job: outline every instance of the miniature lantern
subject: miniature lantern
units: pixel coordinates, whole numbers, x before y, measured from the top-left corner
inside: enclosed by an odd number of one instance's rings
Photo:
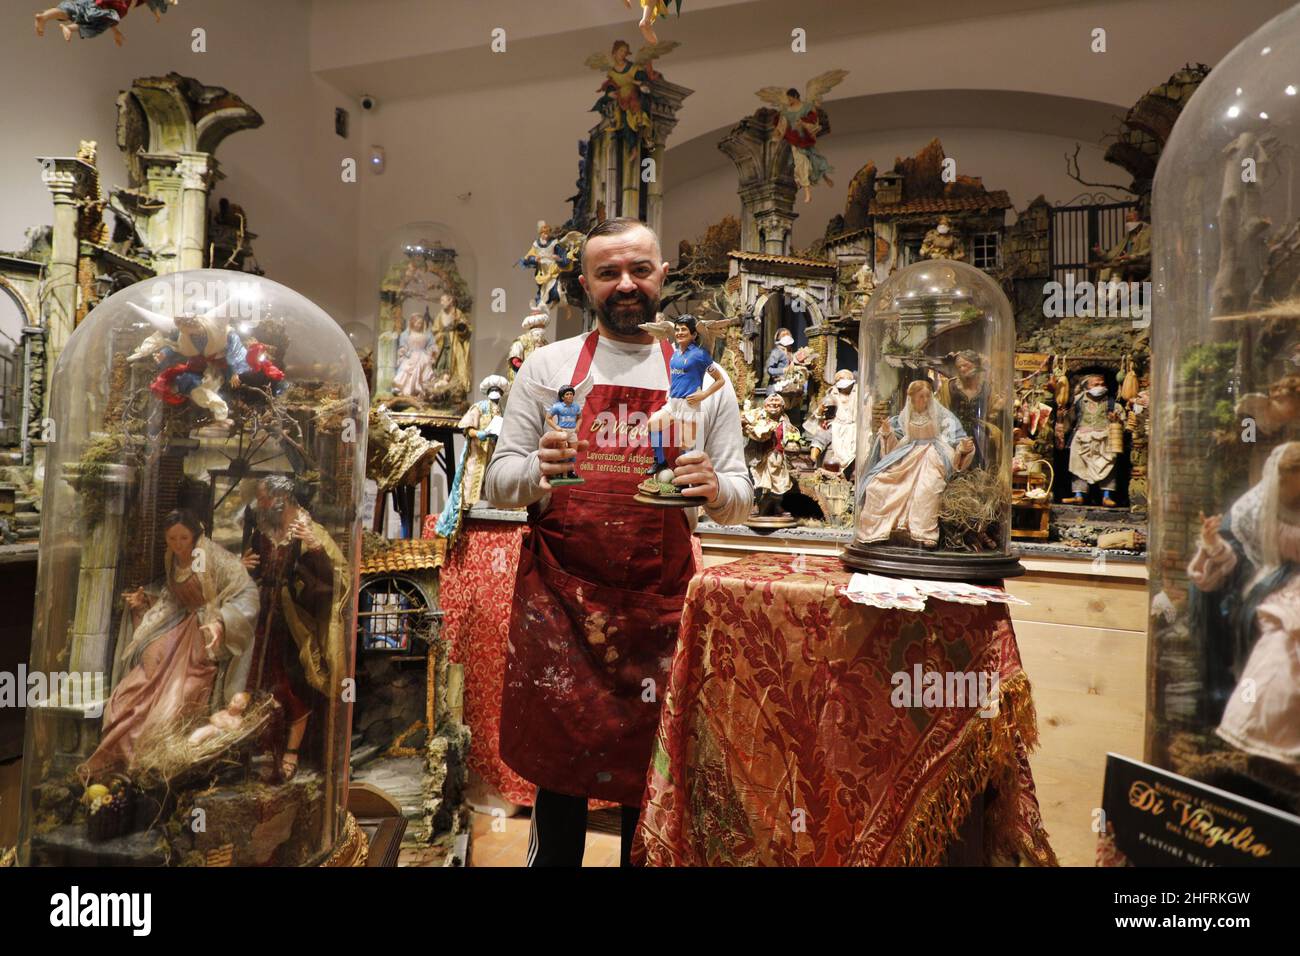
[[[46,428],[44,506],[31,667],[45,687],[29,704],[23,782],[22,860],[33,865],[313,865],[350,854],[360,839],[345,809],[360,531],[368,394],[356,354],[342,329],[303,296],[266,279],[227,270],[181,272],[132,285],[97,305],[65,343],[55,366]]]
[[[841,556],[852,568],[889,574],[957,580],[996,579],[1023,573],[1017,557],[1009,550],[1013,323],[1012,307],[996,284],[982,271],[960,262],[943,259],[913,263],[892,275],[875,291],[861,324],[860,390],[865,402],[858,414],[855,538]]]

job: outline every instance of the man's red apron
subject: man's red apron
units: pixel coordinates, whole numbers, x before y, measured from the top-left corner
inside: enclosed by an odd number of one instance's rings
[[[585,401],[577,433],[591,441],[576,463],[584,485],[555,487],[544,515],[532,506],[519,564],[512,607],[502,709],[500,752],[505,763],[528,780],[547,790],[639,806],[688,582],[695,571],[688,522],[682,509],[639,505],[631,499],[653,458],[643,422],[666,401],[666,391],[596,384]],[[601,442],[593,427],[603,411],[619,425],[640,425],[632,436]],[[595,330],[586,339],[571,381],[575,385],[586,377],[600,339]],[[664,341],[664,362],[671,358],[671,346]]]

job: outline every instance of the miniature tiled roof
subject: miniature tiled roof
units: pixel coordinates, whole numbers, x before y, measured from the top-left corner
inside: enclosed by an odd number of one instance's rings
[[[1011,208],[1012,204],[1008,193],[1002,189],[980,195],[970,196],[923,198],[899,203],[885,204],[872,200],[869,206],[869,213],[874,216],[884,216],[975,211]]]
[[[728,256],[735,259],[753,262],[790,265],[810,267],[835,268],[835,264],[827,260],[763,253],[747,252],[733,250],[728,252]]]
[[[836,245],[870,235],[871,231],[870,227],[864,227],[851,231],[838,234],[826,239],[826,245]]]
[[[360,571],[362,575],[394,574],[409,571],[421,571],[439,569],[444,563],[446,547],[445,538],[393,540],[387,548],[363,555]]]

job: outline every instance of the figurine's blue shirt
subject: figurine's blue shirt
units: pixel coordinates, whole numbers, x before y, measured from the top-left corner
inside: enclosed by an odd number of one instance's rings
[[[669,395],[674,398],[686,398],[702,389],[705,374],[714,363],[711,354],[693,342],[683,351],[675,351],[670,361],[671,373]]]
[[[548,410],[548,414],[553,417],[562,429],[571,429],[576,428],[581,412],[581,407],[576,404],[568,404],[557,400]]]

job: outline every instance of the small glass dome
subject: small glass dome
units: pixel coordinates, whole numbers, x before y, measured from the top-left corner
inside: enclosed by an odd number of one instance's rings
[[[375,398],[384,400],[390,407],[458,417],[466,410],[473,394],[470,346],[474,323],[475,256],[451,228],[434,222],[416,222],[401,227],[384,243],[380,260],[380,303],[375,360]]]
[[[339,847],[345,824],[360,508],[363,489],[368,393],[356,354],[341,327],[305,297],[264,278],[215,269],[161,276],[123,289],[94,308],[69,338],[54,367],[44,449],[46,473],[31,669],[37,682],[28,706],[20,858],[30,865],[299,865],[320,863]]]
[[[842,553],[843,562],[856,569],[898,575],[959,580],[996,579],[1023,573],[1017,557],[1009,549],[1011,499],[1010,470],[1014,323],[1011,305],[996,284],[983,272],[959,261],[936,259],[908,265],[887,278],[873,294],[860,327],[860,379],[865,405],[859,410],[857,447],[862,458],[856,474],[855,540]]]
[[[1296,813],[1300,811],[1300,678],[1295,665],[1300,599],[1300,212],[1300,6],[1266,23],[1218,63],[1183,109],[1161,157],[1153,188],[1153,362],[1151,538],[1149,569],[1151,596],[1147,759],[1167,769]]]

